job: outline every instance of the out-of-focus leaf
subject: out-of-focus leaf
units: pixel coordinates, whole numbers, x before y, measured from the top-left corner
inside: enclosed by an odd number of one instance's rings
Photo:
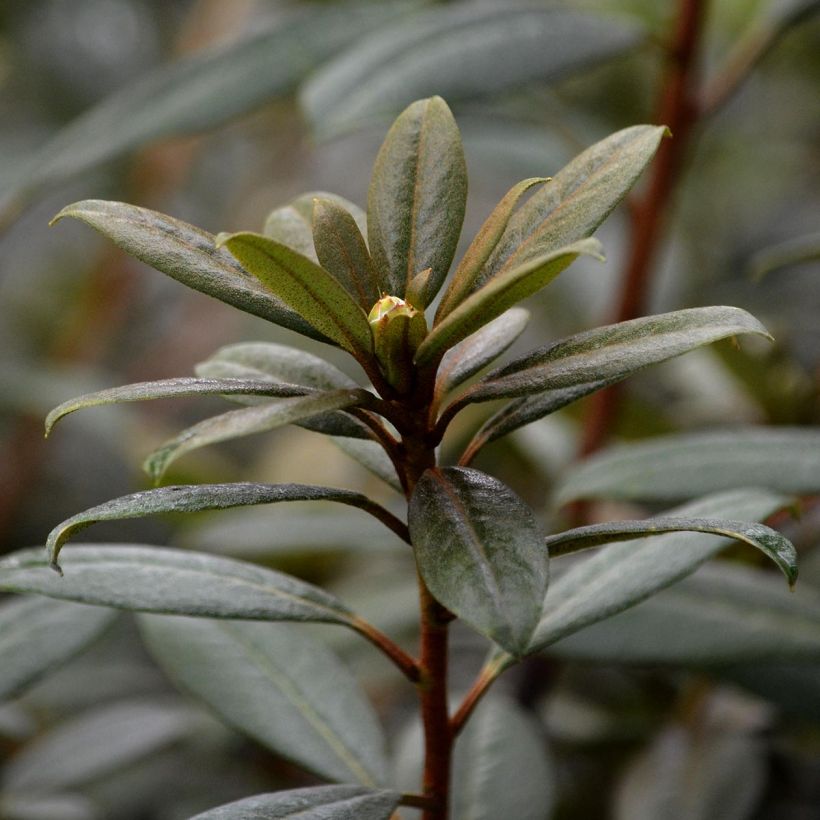
[[[312,226],[313,220],[313,203],[316,198],[330,200],[351,214],[362,235],[366,238],[366,215],[361,208],[343,197],[325,191],[316,191],[301,195],[285,205],[274,209],[267,217],[263,231],[264,235],[289,247],[317,263],[319,262],[314,243]]]
[[[570,470],[557,493],[558,503],[564,503],[580,498],[600,497],[665,501],[690,497],[705,492],[713,492],[752,484],[785,493],[810,494],[820,492],[820,432],[805,428],[759,428],[718,431],[659,437],[646,442],[612,448],[588,459]]]
[[[75,515],[63,522],[52,530],[47,539],[47,550],[55,567],[62,546],[77,532],[97,522],[135,518],[170,512],[192,512],[293,501],[319,500],[332,501],[353,506],[368,512],[407,541],[406,526],[385,509],[362,494],[347,490],[296,484],[227,483],[215,484],[171,486],[135,493],[114,499]]]
[[[448,351],[445,355],[437,371],[435,388],[436,396],[440,398],[482,369],[509,348],[525,329],[530,313],[522,308],[511,308]]]
[[[437,324],[472,291],[475,282],[506,228],[515,207],[522,195],[535,185],[549,182],[548,178],[530,178],[517,183],[501,200],[484,223],[462,258],[439,304],[435,319]]]
[[[662,517],[643,520],[625,520],[589,525],[546,537],[545,544],[552,558],[597,546],[670,532],[701,532],[724,536],[753,546],[769,557],[784,574],[791,587],[797,580],[797,553],[791,542],[778,532],[762,524],[720,519]]]
[[[316,393],[274,401],[230,411],[204,420],[183,431],[150,454],[144,464],[144,469],[158,483],[170,464],[186,453],[208,445],[275,429],[279,427],[346,407],[362,404],[370,400],[372,394],[360,389]]]
[[[820,259],[820,233],[793,238],[755,253],[749,264],[750,270],[754,278],[761,278],[771,271],[805,262]]]
[[[505,485],[493,477],[475,470],[455,467],[427,470],[416,485],[409,507],[409,526],[419,570],[432,594],[447,608],[513,654],[520,654],[526,649],[536,624],[548,581],[548,560],[540,527],[531,509]]]
[[[133,700],[98,707],[60,725],[31,742],[8,762],[2,780],[3,788],[12,792],[45,792],[69,789],[80,786],[127,767],[190,734],[197,724],[197,717],[190,709],[162,701]]]
[[[641,34],[636,27],[619,20],[566,9],[541,9],[500,2],[489,6],[462,2],[431,10],[408,21],[384,29],[325,65],[308,83],[302,96],[307,112],[320,129],[331,131],[356,125],[367,119],[393,114],[412,100],[435,93],[452,100],[482,96],[540,80],[550,80],[634,47]]]
[[[85,796],[77,794],[25,795],[0,794],[0,815],[7,820],[99,820],[102,814],[101,809]]]
[[[770,663],[767,658],[764,663],[756,662],[742,663],[724,668],[715,669],[714,673],[734,684],[738,685],[776,705],[780,711],[789,716],[820,723],[820,663],[801,661],[782,663],[778,662]]]
[[[98,200],[87,200],[67,206],[52,220],[52,224],[66,216],[81,220],[107,237],[126,252],[183,284],[246,312],[305,335],[327,341],[320,333],[246,272],[230,253],[215,246],[213,235],[189,224],[160,213],[124,203]]]
[[[476,282],[477,287],[491,277],[520,266],[527,261],[588,236],[599,226],[633,185],[652,158],[666,130],[663,126],[638,125],[619,131],[590,147],[557,173],[550,182],[537,192],[514,214],[485,267],[482,276]]]
[[[32,593],[79,602],[139,611],[209,617],[274,621],[315,621],[352,626],[355,615],[336,598],[323,590],[296,578],[240,561],[187,551],[145,546],[119,545],[80,545],[72,548],[63,563],[65,574],[62,578],[51,569],[49,560],[43,549],[23,550],[0,558],[0,591]]]
[[[339,4],[331,6],[314,5],[299,16],[230,45],[197,54],[158,69],[107,98],[66,127],[30,157],[3,192],[3,200],[30,197],[46,184],[55,183],[158,138],[210,129],[291,90],[304,74],[368,31],[394,19],[409,7],[407,3],[388,2]]]
[[[431,272],[423,299],[424,307],[433,299],[447,274],[455,252],[464,217],[467,189],[466,165],[459,130],[447,105],[439,96],[414,102],[398,117],[385,138],[374,165],[368,195],[368,241],[375,266],[381,277],[379,289],[389,295],[403,297],[415,276],[429,268]]]
[[[392,462],[382,446],[377,442],[363,439],[346,437],[333,437],[333,442],[344,452],[394,489],[401,493],[403,489],[395,468]]]
[[[176,397],[199,395],[243,395],[275,397],[290,397],[306,394],[306,389],[299,386],[269,381],[252,381],[247,379],[223,378],[192,378],[184,377],[156,381],[136,383],[103,390],[73,398],[61,404],[49,412],[45,423],[46,435],[49,435],[55,424],[63,417],[80,409],[102,405]]]
[[[99,636],[113,620],[116,614],[109,610],[35,598],[15,598],[0,604],[0,702],[9,699],[47,672],[79,653]]]
[[[196,815],[192,820],[286,820],[291,817],[295,820],[389,820],[398,804],[400,795],[395,792],[382,790],[376,791],[349,785],[314,786],[313,787],[253,796]]]
[[[286,246],[259,234],[243,232],[229,235],[220,235],[217,239],[219,246],[227,248],[266,288],[287,304],[315,328],[361,360],[370,358],[372,343],[370,328],[365,313],[336,279],[309,259]]]
[[[485,401],[503,397],[532,395],[547,390],[581,386],[604,380],[615,381],[645,367],[679,355],[701,346],[736,334],[749,333],[770,338],[768,333],[758,320],[742,309],[731,307],[704,307],[651,316],[593,329],[558,341],[530,353],[490,373],[473,386],[461,401]]]
[[[817,603],[817,591],[800,584],[794,593],[786,591],[769,572],[725,563],[704,566],[691,576],[636,606],[584,629],[552,645],[549,651],[563,656],[602,662],[650,664],[674,664],[719,666],[754,661],[767,665],[792,660],[820,660],[820,607]]]
[[[601,244],[595,239],[587,238],[557,250],[533,258],[519,266],[493,277],[454,308],[439,324],[435,325],[418,349],[415,360],[420,365],[433,361],[454,345],[470,335],[515,304],[542,289],[580,255],[588,255],[603,261]]]
[[[373,787],[385,780],[385,752],[383,735],[373,712],[352,676],[330,651],[301,631],[290,626],[142,615],[139,621],[148,646],[156,659],[178,686],[200,698],[227,722],[249,734],[269,748],[325,778]]]
[[[313,207],[313,236],[315,248],[320,264],[348,289],[365,312],[369,312],[380,296],[378,276],[366,244],[353,216],[344,208],[333,200],[316,198]]]

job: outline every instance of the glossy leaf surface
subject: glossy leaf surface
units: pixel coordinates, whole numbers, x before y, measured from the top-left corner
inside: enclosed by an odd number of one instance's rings
[[[353,677],[327,648],[292,626],[144,615],[140,617],[141,630],[154,657],[177,685],[201,699],[228,723],[244,731],[274,751],[325,778],[345,782],[352,781],[373,787],[385,779],[384,764],[385,757],[384,740],[375,716]]]
[[[377,791],[349,785],[332,785],[306,788],[253,796],[196,815],[192,820],[297,820],[389,820],[398,804],[399,793],[383,790]]]
[[[466,167],[460,133],[447,104],[438,96],[413,103],[398,117],[385,138],[374,165],[368,195],[368,240],[374,263],[380,274],[379,289],[388,295],[403,297],[415,276],[429,267],[431,271],[424,300],[425,305],[429,304],[448,272],[457,246],[465,211],[467,187]]]
[[[87,200],[69,205],[57,214],[52,223],[66,217],[76,218],[92,227],[111,240],[124,251],[185,285],[246,312],[311,337],[323,339],[313,327],[260,284],[258,280],[248,274],[229,252],[215,247],[213,235],[186,223],[157,212],[124,203],[98,200]]]
[[[8,700],[41,676],[79,653],[97,638],[110,625],[116,614],[106,609],[52,601],[39,598],[13,598],[0,604],[0,701]]]
[[[406,538],[405,526],[386,510],[362,494],[347,490],[296,484],[227,483],[217,484],[171,486],[135,493],[111,500],[71,517],[52,530],[47,539],[47,549],[55,567],[61,547],[77,532],[97,522],[136,518],[171,512],[183,513],[293,501],[332,501],[349,505],[369,512]]]
[[[435,326],[421,345],[416,355],[416,362],[420,365],[434,360],[448,349],[503,313],[512,306],[542,289],[580,255],[589,255],[602,260],[600,242],[590,238],[535,258],[490,280],[463,301]]]
[[[32,593],[79,602],[139,611],[206,617],[276,621],[316,621],[349,625],[354,616],[339,600],[319,588],[293,577],[243,562],[186,551],[155,547],[122,545],[73,546],[63,561],[64,577],[51,570],[49,559],[42,549],[23,550],[0,558],[0,591]]]
[[[515,655],[526,649],[539,615],[548,580],[548,562],[540,526],[530,508],[503,483],[477,469],[451,468],[427,470],[416,485],[409,507],[409,526],[419,570],[432,594],[445,606],[477,630]]]
[[[649,441],[610,449],[588,459],[570,470],[558,491],[558,500],[563,503],[579,498],[601,497],[666,501],[685,498],[704,492],[712,492],[751,484],[786,493],[811,494],[820,491],[820,432],[805,428],[778,427],[767,429],[724,430],[653,438]]]

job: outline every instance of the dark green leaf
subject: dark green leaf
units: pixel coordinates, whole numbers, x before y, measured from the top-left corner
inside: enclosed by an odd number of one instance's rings
[[[447,274],[455,252],[464,217],[467,188],[466,167],[459,130],[446,103],[439,96],[414,102],[397,119],[388,133],[375,162],[368,195],[368,239],[373,260],[380,275],[379,289],[390,295],[403,297],[415,276],[429,267],[431,272],[424,298],[424,306],[430,303]]]
[[[385,751],[382,733],[375,716],[353,677],[328,649],[291,625],[278,625],[145,615],[140,617],[141,628],[151,653],[179,687],[199,697],[227,722],[249,734],[268,747],[326,779],[347,782],[353,781],[372,787],[385,780]]]
[[[124,203],[95,200],[87,200],[67,206],[52,220],[52,224],[67,216],[81,220],[107,237],[126,252],[189,287],[218,299],[241,310],[303,334],[326,341],[316,330],[246,272],[229,252],[215,247],[213,236],[198,228],[160,213]]]
[[[592,457],[570,470],[558,492],[559,504],[581,498],[601,497],[666,501],[752,484],[785,493],[814,494],[820,491],[820,432],[805,428],[740,429],[660,437],[641,443],[614,448]]]
[[[436,324],[470,294],[486,263],[506,228],[515,207],[522,195],[535,185],[549,182],[548,178],[530,178],[516,184],[501,200],[484,223],[462,258],[440,302],[435,319]]]
[[[393,114],[412,100],[437,93],[451,100],[483,96],[537,81],[550,80],[612,56],[636,45],[641,33],[622,20],[564,9],[522,7],[500,2],[491,5],[460,2],[433,9],[406,22],[383,29],[327,65],[310,80],[302,97],[307,111],[320,128],[330,131],[356,125],[373,117]]]
[[[416,485],[409,507],[409,525],[420,573],[431,592],[441,603],[476,629],[512,653],[519,654],[525,650],[535,628],[548,581],[548,562],[540,527],[531,509],[503,483],[477,470],[453,467],[427,470]]]
[[[274,401],[230,411],[204,420],[182,432],[149,455],[144,464],[144,469],[158,483],[170,464],[184,454],[198,448],[248,435],[269,431],[288,424],[342,408],[365,403],[371,395],[366,391],[358,389],[317,393]]]
[[[362,494],[347,490],[296,484],[227,483],[215,484],[172,486],[130,494],[104,503],[73,516],[53,529],[47,539],[47,550],[55,568],[61,547],[77,532],[97,522],[128,519],[170,512],[192,512],[293,501],[321,500],[332,501],[356,507],[372,514],[402,538],[407,541],[406,527],[389,512]]]
[[[23,550],[0,558],[0,591],[32,593],[79,602],[139,611],[209,617],[279,621],[283,620],[314,621],[351,625],[355,616],[335,597],[318,588],[292,577],[247,563],[193,552],[153,547],[118,545],[74,546],[63,563],[65,574],[63,578],[50,569],[49,559],[43,549]]]
[[[473,333],[513,305],[542,289],[581,254],[589,255],[603,261],[600,244],[596,239],[588,238],[554,251],[531,259],[520,266],[496,276],[461,302],[434,327],[419,348],[416,357],[416,362],[420,365],[433,361],[451,347]]]
[[[333,200],[316,198],[313,204],[313,238],[319,263],[338,280],[356,300],[367,314],[380,298],[378,275],[363,237],[352,215],[344,208]]]
[[[543,391],[580,386],[604,380],[615,381],[649,365],[661,362],[717,340],[743,333],[749,333],[770,338],[765,328],[747,312],[735,307],[704,307],[651,316],[593,329],[553,343],[490,373],[471,389],[464,399],[475,402],[505,397],[532,395]]]
[[[511,308],[448,351],[445,355],[437,371],[435,391],[438,400],[486,366],[510,347],[523,331],[529,319],[529,312],[521,308]]]
[[[370,358],[372,344],[370,330],[365,313],[336,279],[309,259],[286,246],[259,234],[244,232],[230,235],[221,235],[218,239],[220,247],[226,247],[264,286],[292,308],[316,329],[362,360]]]
[[[666,130],[663,126],[638,125],[619,131],[587,149],[556,174],[552,180],[533,196],[514,214],[476,284],[480,285],[489,278],[520,266],[526,261],[590,235],[604,220],[632,186],[652,158]]]
[[[295,820],[390,820],[401,796],[397,792],[368,790],[358,786],[342,785],[312,787],[253,796],[196,815],[192,820],[287,820],[291,818]]]
[[[7,700],[44,674],[79,653],[97,638],[110,624],[116,615],[109,610],[41,599],[16,598],[0,604],[0,702]]]
[[[791,542],[778,532],[762,524],[711,518],[658,517],[645,520],[624,520],[585,526],[547,537],[545,542],[551,558],[557,557],[600,545],[635,539],[669,532],[701,532],[724,536],[747,544],[761,551],[774,562],[784,575],[791,587],[797,580],[797,553]]]

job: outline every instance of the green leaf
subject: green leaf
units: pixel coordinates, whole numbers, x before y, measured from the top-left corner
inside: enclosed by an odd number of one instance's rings
[[[128,402],[197,395],[232,395],[282,397],[290,397],[304,395],[307,391],[299,386],[260,380],[256,381],[234,378],[194,378],[184,377],[156,381],[136,383],[103,390],[73,398],[61,404],[49,412],[45,424],[45,432],[47,437],[57,422],[65,416],[80,409],[97,406]]]
[[[509,348],[523,331],[529,320],[529,312],[521,308],[511,308],[504,313],[481,328],[446,353],[437,371],[435,390],[436,397],[439,399],[478,372]]]
[[[434,360],[451,347],[476,331],[488,322],[504,313],[511,306],[542,289],[575,260],[581,253],[603,261],[601,244],[595,239],[588,238],[562,248],[531,259],[520,266],[496,276],[461,302],[434,327],[419,348],[416,355],[416,364],[422,365]]]
[[[228,723],[244,731],[269,748],[322,777],[341,782],[353,781],[372,788],[386,779],[384,739],[375,716],[354,678],[327,648],[293,626],[142,615],[139,624],[152,655],[180,688],[197,696]]]
[[[754,254],[749,264],[751,273],[754,278],[759,279],[774,270],[820,259],[820,233],[795,237],[764,249]]]
[[[318,259],[322,267],[342,283],[367,314],[380,297],[378,276],[366,244],[353,216],[342,206],[330,199],[315,198],[313,204],[313,217],[312,222],[313,238]]]
[[[287,204],[274,209],[267,217],[263,231],[264,235],[289,247],[318,264],[319,260],[315,249],[313,233],[313,202],[318,198],[331,201],[352,215],[361,234],[366,237],[366,215],[362,209],[345,198],[329,192],[315,191],[300,195]]]
[[[78,654],[101,635],[115,617],[115,613],[102,608],[82,606],[72,603],[60,603],[39,598],[14,598],[0,604],[0,702],[10,699],[43,675]]]
[[[51,225],[65,217],[79,219],[110,239],[124,251],[185,285],[248,313],[308,336],[326,341],[315,329],[247,273],[230,253],[215,246],[213,236],[198,228],[160,213],[124,203],[95,200],[86,200],[67,206],[53,218]]]
[[[537,192],[514,214],[485,267],[477,286],[491,278],[520,266],[529,260],[590,235],[604,220],[632,186],[652,158],[666,130],[663,126],[638,125],[616,132],[583,152],[554,176],[550,183]]]
[[[69,793],[42,795],[23,795],[6,793],[0,795],[0,815],[7,820],[98,820],[101,814],[101,809],[84,796],[74,793]]]
[[[641,443],[613,448],[591,457],[570,470],[557,492],[558,502],[562,504],[576,499],[599,497],[664,501],[687,498],[703,492],[713,492],[751,484],[785,493],[814,494],[820,491],[820,432],[811,429],[782,427],[716,431],[660,437]]]
[[[394,465],[382,446],[376,441],[362,439],[333,437],[332,441],[344,452],[372,473],[398,492],[402,493],[403,489]]]
[[[531,509],[500,481],[476,470],[452,467],[427,470],[416,485],[409,507],[409,527],[420,573],[431,592],[441,603],[476,629],[512,653],[519,654],[525,650],[535,628],[548,581],[548,562],[541,529]]]
[[[412,100],[436,93],[450,100],[469,99],[556,78],[634,47],[640,36],[639,29],[618,19],[564,9],[522,7],[507,3],[485,5],[463,2],[435,8],[408,20],[384,28],[322,67],[308,82],[301,97],[308,114],[322,130],[333,131],[358,125],[362,122],[394,113]]]
[[[796,583],[798,571],[797,564],[797,553],[792,543],[778,532],[762,524],[711,518],[659,517],[645,520],[624,520],[584,526],[546,537],[545,544],[552,559],[592,547],[670,532],[701,532],[724,536],[747,544],[761,551],[774,562],[784,575],[791,588]]]
[[[206,419],[185,430],[149,455],[144,464],[144,469],[156,482],[160,481],[168,466],[184,454],[204,446],[270,430],[331,411],[368,402],[371,394],[361,389],[332,391],[327,393],[314,393],[234,410]]]
[[[50,569],[50,561],[42,549],[23,550],[0,558],[0,591],[32,593],[79,602],[130,610],[195,616],[274,621],[315,621],[351,626],[355,617],[339,600],[319,588],[292,577],[247,563],[193,552],[153,547],[121,545],[73,546],[63,564],[65,575],[61,577]]]
[[[472,241],[460,262],[441,300],[436,313],[435,324],[439,323],[447,314],[469,295],[485,264],[498,243],[521,196],[534,186],[548,182],[549,178],[528,178],[513,186],[494,209]]]
[[[262,235],[249,232],[218,236],[219,247],[225,247],[269,290],[286,303],[315,328],[361,360],[370,359],[372,344],[370,330],[365,313],[336,279],[309,259],[281,244]]]
[[[721,339],[743,333],[749,333],[771,338],[759,321],[742,309],[731,307],[704,307],[651,316],[593,329],[547,345],[488,374],[465,395],[464,401],[479,402],[498,398],[530,395],[544,391],[586,385],[605,380],[611,383],[647,366],[660,362]]]
[[[10,792],[46,792],[77,787],[124,769],[191,734],[197,723],[197,716],[191,710],[173,703],[135,699],[94,708],[41,735],[17,753],[4,770],[3,787]]]
[[[389,295],[403,297],[415,276],[429,267],[431,272],[424,298],[424,306],[430,303],[446,277],[456,249],[464,217],[467,188],[466,166],[459,130],[447,105],[439,96],[413,102],[398,118],[385,138],[374,165],[368,196],[368,239],[373,260],[380,275],[379,289]]]
[[[31,156],[3,192],[4,199],[27,199],[47,184],[53,184],[153,140],[173,135],[203,131],[228,121],[292,89],[301,77],[345,46],[407,10],[411,3],[345,3],[332,6],[315,5],[296,17],[229,45],[211,49],[166,65],[129,84],[77,118]]]
[[[726,546],[728,542],[724,537],[695,533],[668,533],[647,538],[613,544],[591,557],[573,566],[552,583],[529,651],[537,651],[596,622],[603,620],[631,607],[686,576]],[[742,520],[755,520],[767,517],[788,503],[786,498],[757,490],[740,490],[711,496],[670,511],[667,515],[679,517],[710,518],[716,516],[728,516]]]
[[[286,820],[291,817],[295,820],[389,820],[398,804],[400,795],[395,792],[382,790],[377,791],[349,785],[329,785],[312,787],[253,796],[196,815],[192,820]]]
[[[550,652],[561,656],[606,663],[709,665],[718,666],[756,661],[767,665],[792,661],[820,659],[820,611],[816,589],[801,584],[791,593],[770,572],[722,562],[702,566],[696,573],[638,605],[569,636],[550,647]]]
[[[367,511],[391,529],[404,540],[408,540],[406,527],[388,511],[362,494],[347,490],[297,484],[226,483],[218,484],[171,486],[131,494],[114,499],[75,515],[63,522],[52,530],[48,537],[46,546],[53,566],[57,567],[57,560],[63,545],[77,532],[97,522],[129,519],[170,512],[183,513],[293,501],[334,501]]]

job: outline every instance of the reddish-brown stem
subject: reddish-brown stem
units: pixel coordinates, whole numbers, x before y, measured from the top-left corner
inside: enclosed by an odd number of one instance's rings
[[[383,652],[411,682],[418,683],[420,679],[420,664],[388,637],[374,626],[360,617],[356,617],[352,622],[353,628]]]
[[[452,736],[456,737],[461,731],[474,710],[484,695],[503,669],[499,664],[490,663],[483,668],[464,698],[461,704],[451,718],[450,725]]]

